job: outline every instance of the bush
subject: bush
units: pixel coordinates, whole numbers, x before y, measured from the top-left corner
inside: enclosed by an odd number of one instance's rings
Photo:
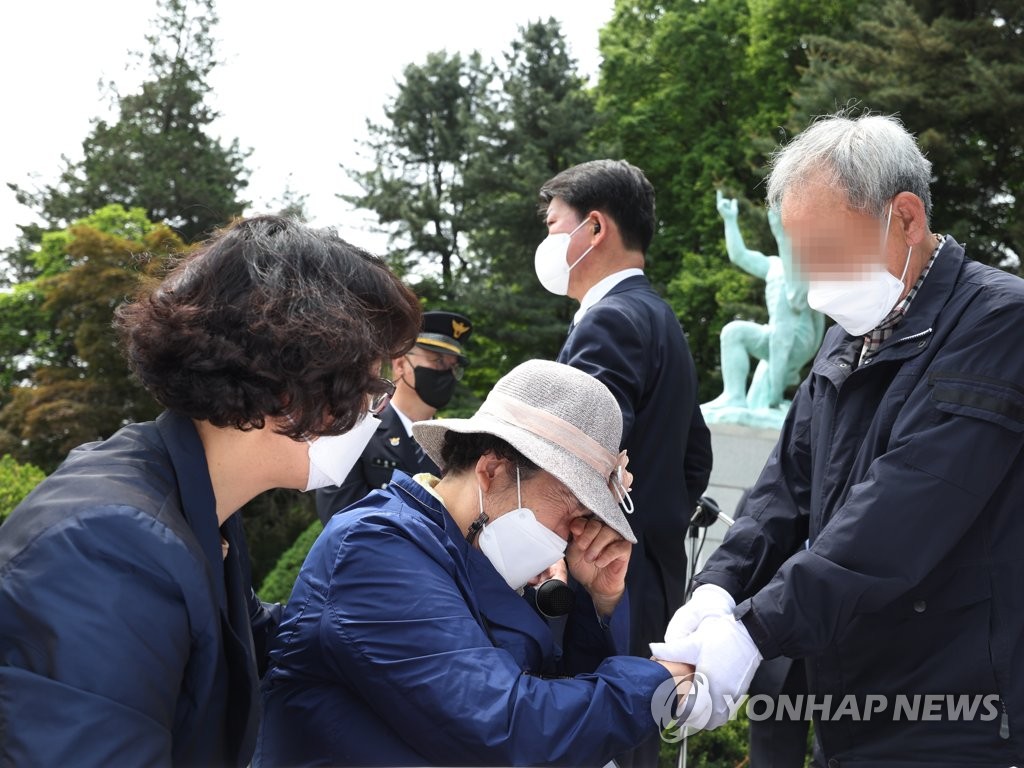
[[[31,464],[19,464],[10,454],[5,454],[0,460],[0,525],[11,512],[46,476],[42,470]]]
[[[735,718],[719,728],[712,731],[702,731],[692,735],[686,741],[687,757],[686,764],[688,768],[734,768],[748,764],[748,732],[749,724],[745,706],[741,706]],[[681,743],[670,743],[662,742],[659,758],[659,768],[677,768]]]
[[[315,494],[286,489],[275,489],[261,494],[243,506],[241,510],[251,563],[253,585],[263,583],[284,553],[311,524],[317,520],[315,508]]]
[[[286,603],[289,598],[300,569],[310,549],[323,528],[322,522],[315,520],[280,557],[274,567],[266,577],[258,591],[260,599],[266,602],[275,602]]]

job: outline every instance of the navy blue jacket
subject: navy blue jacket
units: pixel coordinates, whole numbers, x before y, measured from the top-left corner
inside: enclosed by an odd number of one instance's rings
[[[825,755],[839,762],[860,761],[876,766],[1006,766],[1024,759],[1024,292],[1022,279],[966,259],[963,248],[949,237],[902,323],[871,359],[856,365],[862,341],[833,326],[794,400],[778,442],[750,495],[745,509],[697,580],[720,585],[742,602],[737,610],[764,656],[807,657],[811,694],[856,697],[862,714],[869,695],[885,697],[887,709],[867,719],[848,716],[817,724]],[[896,718],[897,698],[930,695],[968,695],[959,704],[979,703],[973,717],[925,719],[923,698],[917,719]]]
[[[650,706],[656,687],[670,677],[665,669],[651,660],[612,655],[627,644],[628,608],[623,601],[605,628],[599,624],[590,598],[581,590],[566,625],[564,654],[555,644],[551,630],[524,598],[511,590],[479,549],[470,547],[441,502],[406,474],[397,471],[388,488],[372,492],[360,505],[333,517],[314,545],[299,575],[273,648],[271,669],[264,682],[264,719],[254,764],[258,766],[338,765],[602,765],[614,756],[658,732]]]
[[[17,766],[212,765],[246,766],[252,755],[259,717],[257,660],[275,619],[256,599],[250,586],[246,546],[238,514],[218,529],[214,498],[202,445],[190,419],[166,412],[155,421],[127,426],[106,441],[81,446],[25,499],[0,528],[0,764]],[[230,544],[227,559],[222,556],[221,536]]]
[[[439,477],[440,471],[436,464],[417,446],[414,439],[408,435],[405,426],[393,406],[389,405],[379,416],[380,422],[358,461],[340,486],[328,486],[316,492],[317,514],[325,525],[333,514],[360,500],[372,490],[387,487],[395,468],[411,475],[425,472]]]
[[[626,578],[632,606],[632,653],[649,657],[648,643],[663,638],[668,621],[685,599],[687,564],[685,538],[696,503],[707,487],[712,465],[710,434],[699,409],[696,368],[677,317],[644,276],[632,276],[617,285],[588,311],[570,333],[557,360],[589,373],[606,385],[618,401],[623,417],[622,447],[629,452],[629,470],[634,474],[632,496],[636,512],[628,519],[639,543],[634,548]]]

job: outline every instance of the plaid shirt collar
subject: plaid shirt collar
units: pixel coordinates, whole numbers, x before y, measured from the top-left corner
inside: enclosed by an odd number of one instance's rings
[[[946,240],[946,235],[938,236],[938,243],[929,260],[918,279],[906,296],[889,313],[878,326],[865,335],[860,357],[860,362],[876,353],[880,347],[893,333],[895,329],[905,316],[914,298],[917,294],[935,261],[938,254]]]

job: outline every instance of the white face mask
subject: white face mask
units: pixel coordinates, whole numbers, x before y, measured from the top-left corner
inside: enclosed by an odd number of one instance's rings
[[[307,485],[304,491],[310,491],[330,485],[340,485],[345,479],[358,460],[380,422],[377,418],[365,414],[348,432],[338,435],[321,436],[313,440],[308,440],[309,472]]]
[[[594,246],[589,247],[571,266],[567,262],[567,256],[572,236],[591,220],[587,218],[570,233],[549,234],[538,246],[535,253],[535,271],[539,281],[546,290],[557,295],[568,295],[570,271],[584,259],[590,252]]]
[[[538,575],[562,558],[569,543],[540,523],[530,509],[522,507],[520,495],[519,507],[484,525],[479,540],[481,550],[509,586],[516,591],[523,588],[529,580]],[[480,494],[480,509],[483,516],[482,490]],[[519,473],[517,467],[517,495],[519,490]]]
[[[906,275],[912,250],[912,246],[908,252],[902,275],[898,280],[883,264],[874,263],[866,274],[856,278],[837,280],[809,280],[807,300],[810,307],[829,316],[853,336],[864,335],[878,326],[895,305],[904,289],[903,279]],[[892,209],[890,205],[883,241],[887,238],[891,221]]]

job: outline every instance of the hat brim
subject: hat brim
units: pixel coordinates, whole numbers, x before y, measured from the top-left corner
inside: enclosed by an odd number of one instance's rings
[[[486,413],[478,413],[468,419],[439,419],[413,423],[413,436],[427,455],[442,469],[441,452],[445,434],[450,431],[462,434],[480,433],[493,435],[502,439],[539,467],[560,481],[573,493],[580,503],[629,542],[635,544],[637,540],[622,509],[615,499],[607,479],[579,457],[560,446],[523,428]]]
[[[464,366],[468,364],[468,359],[463,351],[457,351],[453,345],[448,345],[436,343],[429,340],[417,340],[414,346],[423,348],[433,352],[455,356],[458,360],[460,364]]]

